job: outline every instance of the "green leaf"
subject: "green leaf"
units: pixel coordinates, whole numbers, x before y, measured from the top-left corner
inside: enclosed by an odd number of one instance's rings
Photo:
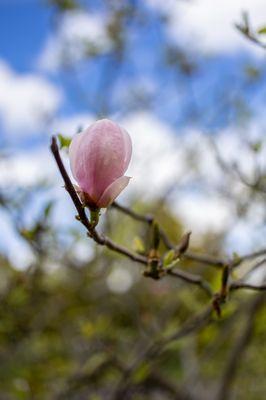
[[[264,26],[260,28],[257,30],[258,35],[259,34],[266,34],[266,26]]]
[[[163,263],[164,267],[166,267],[171,264],[174,259],[175,255],[175,252],[172,248],[171,250],[167,252],[164,258]]]
[[[105,361],[106,361],[107,357],[108,353],[107,355],[105,352],[102,352],[94,354],[90,357],[89,357],[83,367],[83,372],[84,372],[88,375],[89,375],[98,370]]]
[[[142,382],[149,376],[151,368],[149,364],[147,363],[143,363],[143,364],[139,366],[139,368],[135,371],[134,371],[132,379],[135,382],[133,383],[138,383]]]
[[[44,218],[47,219],[49,216],[53,207],[54,203],[53,201],[49,201],[46,205],[43,211]]]
[[[31,241],[34,240],[36,233],[36,229],[34,228],[32,229],[21,229],[20,232],[21,236],[27,240]]]
[[[137,236],[133,239],[133,248],[136,252],[140,254],[144,254],[145,252],[145,247],[143,242],[141,238]]]
[[[252,150],[256,153],[260,152],[262,148],[263,144],[262,141],[257,141],[252,143],[251,142],[250,146]]]
[[[78,7],[76,1],[72,0],[50,0],[51,4],[55,5],[56,6],[62,11],[72,10]]]
[[[64,136],[61,134],[56,135],[58,136],[59,143],[60,145],[60,149],[65,148],[69,148],[72,138]]]
[[[237,252],[233,252],[233,258],[232,256],[233,260],[233,263],[238,263],[241,259],[241,258]]]
[[[255,78],[259,78],[260,76],[260,71],[259,69],[252,66],[247,66],[245,69],[245,73],[246,73],[248,77],[255,79]]]

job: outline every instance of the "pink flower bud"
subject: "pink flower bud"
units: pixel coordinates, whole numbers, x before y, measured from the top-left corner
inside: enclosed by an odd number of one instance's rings
[[[85,203],[92,207],[105,208],[112,203],[115,199],[128,184],[130,178],[124,175],[131,158],[132,149],[132,145],[130,137],[127,131],[112,121],[107,119],[103,119],[96,122],[82,132],[74,136],[69,148],[70,164],[73,175],[79,185],[79,189],[77,191]]]

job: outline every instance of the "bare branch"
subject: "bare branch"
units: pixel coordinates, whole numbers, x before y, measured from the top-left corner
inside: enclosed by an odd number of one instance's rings
[[[132,260],[133,261],[138,262],[142,264],[146,265],[148,261],[146,257],[130,251],[126,248],[114,242],[109,238],[105,236],[102,236],[101,243],[97,242],[98,243],[105,246],[111,250],[126,256],[128,258]]]
[[[224,260],[211,256],[204,254],[197,254],[190,251],[186,251],[182,256],[183,258],[194,261],[218,267],[222,267],[228,263]],[[154,221],[154,217],[149,214],[140,214],[127,207],[121,205],[115,202],[113,207],[121,212],[139,221],[150,224]],[[171,242],[171,241],[162,227],[160,225],[159,230],[161,238],[165,245],[167,249],[177,249],[178,251],[177,245]]]
[[[113,202],[111,206],[116,209],[120,211],[134,219],[138,221],[141,221],[150,224],[153,222],[154,218],[152,215],[148,214],[142,214],[138,213],[127,207],[121,205],[115,201],[116,202]]]
[[[266,267],[266,258],[262,258],[264,259],[260,259],[260,260],[255,262],[246,273],[242,278],[241,281],[246,281],[248,277],[249,277],[258,269],[263,265],[265,264]]]
[[[85,226],[88,232],[88,236],[92,238],[96,243],[109,249],[125,256],[133,261],[146,265],[148,262],[148,258],[142,255],[132,252],[126,248],[114,242],[110,238],[98,233],[94,227],[90,222],[86,214],[85,209],[77,194],[75,189],[63,164],[55,137],[52,137],[51,148],[54,157],[65,184],[65,187],[69,194],[73,202],[78,213],[77,219]],[[177,269],[174,270],[170,269],[167,272],[168,275],[174,276],[187,282],[201,287],[209,296],[213,295],[210,285],[198,275],[191,274]],[[181,255],[186,259],[196,261],[205,264],[219,267],[223,267],[229,263],[211,256],[201,254],[197,254],[188,251]],[[113,207],[135,219],[150,224],[155,220],[151,215],[142,215],[135,212],[128,208],[115,203]],[[236,262],[232,262],[234,268],[244,261],[265,254],[266,254],[266,249],[262,249],[262,250],[242,256]],[[243,288],[257,290],[264,290],[264,286],[257,287],[241,282],[233,282],[230,287],[230,290],[233,290]],[[166,234],[160,226],[159,229],[160,235],[168,248],[178,249],[178,246],[174,246],[170,241]]]
[[[245,255],[238,257],[237,260],[232,262],[232,267],[235,268],[239,266],[239,265],[245,261],[261,256],[266,255],[266,248],[263,248],[263,249],[249,253]]]
[[[229,285],[229,290],[231,291],[241,289],[246,289],[258,291],[265,291],[266,289],[266,284],[260,285],[259,286],[250,284],[244,282],[238,281],[231,283],[230,287]]]
[[[250,41],[258,46],[264,50],[266,50],[266,43],[261,42],[256,36],[254,32],[253,33],[248,23],[248,20],[246,23],[245,20],[243,22],[239,24],[235,24],[235,25],[239,32],[240,32]]]
[[[196,261],[200,263],[205,264],[216,267],[221,268],[228,264],[228,261],[218,258],[204,254],[199,254],[189,251],[183,255],[184,258],[192,261]]]
[[[68,192],[75,206],[79,216],[80,221],[90,232],[91,228],[91,227],[88,219],[86,215],[85,210],[77,194],[73,185],[63,164],[59,151],[56,139],[57,138],[53,136],[51,141],[51,145],[50,148],[53,155],[57,164],[59,170],[63,179],[65,184],[65,188]]]
[[[187,282],[191,284],[197,285],[205,291],[209,297],[213,297],[213,292],[208,282],[204,280],[201,276],[198,275],[185,272],[179,269],[174,269],[176,270],[170,270],[168,271],[168,275],[173,276]]]

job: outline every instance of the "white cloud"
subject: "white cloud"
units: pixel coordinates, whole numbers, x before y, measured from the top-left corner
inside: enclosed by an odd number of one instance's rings
[[[0,118],[5,131],[10,135],[27,135],[31,134],[35,131],[40,132],[43,123],[51,118],[57,109],[60,103],[62,97],[60,91],[52,84],[42,77],[34,74],[16,74],[5,62],[0,60]]]
[[[10,189],[18,186],[23,187],[28,187],[35,184],[40,181],[50,179],[54,176],[54,172],[55,170],[52,157],[49,153],[48,148],[32,151],[27,151],[8,157],[0,158],[0,185]]]
[[[184,164],[184,154],[180,145],[180,140],[172,129],[151,114],[142,112],[134,114],[126,118],[119,122],[125,127],[131,136],[133,144],[133,155],[131,164],[129,170],[128,175],[133,176],[130,186],[132,193],[142,191],[144,198],[149,199],[153,197],[160,197],[173,182],[176,182],[183,172]]]
[[[225,242],[225,247],[229,254],[235,252],[240,254],[244,254],[255,251],[253,249],[262,249],[265,245],[265,241],[266,227],[261,224],[262,219],[259,224],[254,223],[252,217],[247,219],[240,219],[235,222],[228,232]]]
[[[172,202],[174,211],[183,222],[186,227],[186,230],[192,230],[194,238],[207,232],[218,233],[222,232],[228,226],[229,226],[232,220],[232,211],[228,202],[218,196],[212,195],[212,196],[207,193],[192,193],[188,191],[187,193],[181,193],[176,196],[176,200]]]
[[[233,164],[237,164],[242,173],[252,177],[254,173],[256,163],[260,169],[266,168],[266,153],[265,127],[260,126],[260,121],[258,120],[252,120],[251,126],[235,128],[230,127],[220,132],[215,139],[217,147],[225,162]],[[261,150],[258,153],[251,151],[251,144],[257,142],[261,142],[262,146]],[[265,120],[263,116],[259,117],[263,120]]]
[[[208,140],[203,134],[195,130],[185,130],[178,136],[171,128],[151,114],[142,112],[117,121],[128,130],[132,138],[133,146],[133,157],[127,175],[132,176],[131,182],[118,200],[126,202],[128,198],[141,196],[144,201],[148,201],[154,198],[160,198],[165,195],[169,188],[173,188],[170,200],[173,208],[189,229],[199,233],[208,230],[217,232],[229,224],[229,219],[233,212],[230,206],[230,199],[225,199],[218,195],[216,189],[228,186],[228,181],[224,179],[223,173],[218,166]],[[56,195],[60,202],[66,194],[62,189],[61,178],[57,170],[53,159],[48,148],[36,151],[20,153],[12,158],[0,160],[0,184],[8,186],[29,186],[40,180],[46,179],[55,183],[58,188]],[[244,136],[232,128],[223,131],[214,138],[226,162],[238,161],[241,168],[243,167],[245,172],[250,172],[253,165],[250,159],[250,154],[242,143]],[[78,114],[73,116],[56,120],[50,132],[59,133],[72,137],[80,126],[84,128],[90,125],[95,119],[89,114]],[[232,196],[241,194],[244,186],[235,182],[229,191]],[[68,158],[63,151],[62,154],[66,167],[69,171]],[[261,211],[256,221],[261,220]],[[67,211],[72,212],[71,203]],[[260,159],[264,159],[264,151]]]
[[[107,19],[101,14],[89,14],[83,11],[78,10],[64,13],[64,15],[60,21],[60,25],[56,33],[49,37],[39,57],[38,65],[45,70],[54,71],[64,64],[68,65],[80,60],[91,51],[92,53],[97,52],[101,53],[109,50],[112,46],[112,42],[108,35],[107,28]]]
[[[75,134],[80,130],[84,130],[86,128],[94,122],[95,122],[95,119],[92,114],[86,113],[80,113],[70,116],[71,117],[66,117],[58,118],[54,120],[51,128],[51,131],[56,134],[56,133],[60,133],[64,135],[64,136],[68,136],[72,137]]]
[[[47,143],[45,147],[40,147],[29,150],[20,151],[8,156],[0,158],[0,185],[11,188],[17,186],[24,187],[28,187],[35,184],[40,181],[59,182],[61,178],[57,171],[56,166],[49,148],[49,143]],[[83,129],[87,127],[95,121],[91,114],[87,114],[76,114],[70,117],[60,118],[55,119],[49,128],[49,132],[55,135],[59,133],[71,137],[81,128]],[[67,168],[69,171],[69,164],[68,157],[63,150],[61,154]]]
[[[243,200],[247,197],[246,187],[238,180],[234,174],[227,176],[217,163],[216,157],[208,137],[198,130],[185,129],[177,135],[175,131],[152,115],[148,113],[136,113],[120,122],[126,128],[132,137],[133,145],[133,158],[128,172],[133,178],[122,196],[129,197],[139,197],[148,201],[153,198],[159,198],[165,194],[168,188],[172,186],[173,190],[168,199],[169,207],[183,222],[186,229],[193,231],[193,240],[197,240],[205,232],[211,232],[217,234],[225,232],[227,238],[225,244],[226,249],[242,252],[248,251],[247,242],[250,243],[249,250],[256,245],[263,245],[259,239],[264,237],[262,223],[265,213],[264,206],[254,200],[250,206],[250,210],[243,220],[237,219],[236,210],[236,198]],[[231,164],[237,163],[241,171],[251,177],[254,173],[255,159],[260,166],[265,168],[265,142],[259,154],[253,153],[249,145],[251,138],[262,139],[260,127],[260,122],[256,120],[250,127],[254,130],[254,126],[257,126],[256,135],[251,134],[248,126],[246,133],[243,129],[232,126],[213,136],[222,157],[232,171]],[[245,230],[241,228],[244,224]]]
[[[241,20],[241,15],[243,11],[247,11],[250,16],[251,22],[254,27],[259,27],[266,24],[265,14],[266,10],[265,0],[203,0],[185,1],[167,0],[163,1],[159,0],[145,0],[149,5],[161,11],[167,15],[169,19],[169,27],[168,31],[171,38],[180,42],[186,42],[198,49],[213,52],[223,52],[234,51],[243,48],[262,54],[262,51],[244,39],[233,25]]]

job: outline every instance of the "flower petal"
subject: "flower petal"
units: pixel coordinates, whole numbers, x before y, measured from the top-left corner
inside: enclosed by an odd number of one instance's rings
[[[119,125],[109,120],[105,119],[95,123],[91,130],[91,138],[89,146],[87,148],[87,154],[91,161],[87,163],[90,165],[90,176],[88,180],[91,182],[91,194],[93,198],[99,198],[109,185],[124,174],[130,159],[131,153],[131,141],[128,134],[126,136]]]
[[[124,171],[123,173],[127,170],[129,163],[131,159],[132,153],[132,143],[131,138],[128,133],[124,128],[121,128],[122,134],[123,132],[124,144],[124,152],[125,150],[124,159]]]
[[[121,176],[108,186],[100,198],[97,202],[97,206],[101,208],[105,208],[109,206],[117,197],[128,184],[131,177],[123,176]]]
[[[130,137],[126,131],[113,121],[106,119],[97,121],[93,124],[82,133],[75,136],[71,144],[70,149],[71,168],[74,176],[82,190],[88,194],[96,202],[104,192],[106,188],[118,178],[124,175],[130,161],[132,150],[132,146]]]
[[[80,167],[80,146],[81,142],[84,137],[85,133],[85,131],[74,135],[69,147],[69,151],[70,165],[71,171],[74,177],[77,181],[79,180],[78,176],[83,175],[85,171],[81,172]]]

